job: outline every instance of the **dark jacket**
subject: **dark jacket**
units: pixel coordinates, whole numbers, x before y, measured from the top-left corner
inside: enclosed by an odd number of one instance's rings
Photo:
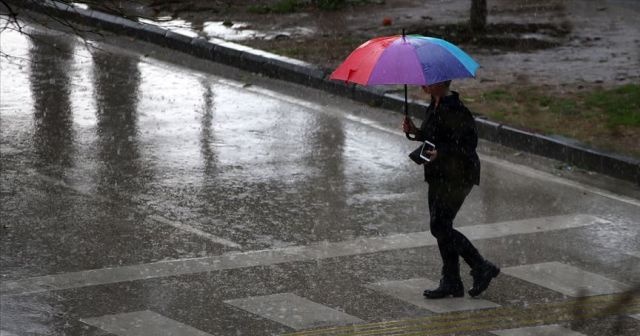
[[[415,141],[428,140],[435,144],[438,154],[436,159],[424,164],[425,180],[430,183],[438,182],[457,183],[468,185],[474,184],[479,185],[480,177],[480,162],[476,150],[478,139],[475,121],[471,113],[460,100],[457,92],[452,91],[450,95],[441,98],[439,105],[436,110],[434,100],[427,109],[425,118],[416,135]]]

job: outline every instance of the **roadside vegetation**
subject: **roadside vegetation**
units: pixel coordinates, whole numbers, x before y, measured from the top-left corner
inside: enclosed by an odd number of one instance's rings
[[[592,146],[640,157],[640,84],[627,84],[611,88],[592,88],[576,92],[564,92],[560,93],[548,88],[531,86],[510,88],[506,86],[475,94],[467,95],[466,102],[470,109],[493,120],[524,129],[550,135],[558,135],[573,138]]]

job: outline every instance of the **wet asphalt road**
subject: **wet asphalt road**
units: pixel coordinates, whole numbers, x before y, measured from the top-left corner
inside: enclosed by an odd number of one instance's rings
[[[2,226],[1,231],[1,335],[237,335],[277,334],[346,323],[335,317],[342,313],[361,323],[433,316],[442,312],[409,303],[370,284],[421,278],[438,281],[439,259],[436,246],[428,242],[426,191],[421,170],[405,157],[413,147],[398,130],[400,116],[305,88],[272,81],[111,36],[92,53],[66,34],[34,30],[35,42],[15,33],[1,34],[2,51],[18,58],[2,59],[0,125]],[[554,284],[554,271],[535,271],[518,277],[517,268],[546,263],[579,269],[577,279],[589,279],[580,271],[598,275],[594,287],[608,281],[626,288],[640,283],[640,199],[615,193],[627,184],[592,176],[594,187],[504,160],[500,148],[482,142],[483,170],[481,187],[474,189],[456,219],[456,226],[467,229],[479,249],[506,271],[481,298],[495,306],[522,308],[569,300],[571,296]],[[615,316],[592,318],[577,324],[559,323],[583,335],[610,335]],[[233,300],[283,294],[288,308],[270,316],[260,304]],[[332,309],[336,322],[311,321],[302,311],[316,306],[295,303],[298,297]],[[631,335],[640,326],[637,304],[620,313],[621,335]],[[460,334],[483,335],[504,327],[497,322],[481,330],[462,329]],[[623,290],[604,291],[605,298]]]

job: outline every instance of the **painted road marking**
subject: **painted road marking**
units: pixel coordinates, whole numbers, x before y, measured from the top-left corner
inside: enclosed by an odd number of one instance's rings
[[[512,235],[534,233],[558,230],[581,227],[596,224],[611,224],[612,222],[595,216],[582,214],[575,214],[573,215],[566,215],[545,217],[529,219],[509,221],[497,223],[460,227],[456,229],[463,233],[470,239],[482,239],[497,238]]]
[[[547,325],[541,326],[519,328],[504,330],[495,331],[491,331],[491,333],[500,336],[586,336],[583,334],[563,327],[559,325]]]
[[[227,300],[223,302],[262,317],[282,324],[297,330],[311,328],[341,325],[365,323],[365,321],[340,311],[309,300],[291,293],[282,293],[273,295],[250,297],[241,299]]]
[[[241,249],[241,245],[226,239],[207,233],[196,228],[181,222],[170,220],[159,215],[152,214],[148,216],[148,218],[162,224],[169,225],[177,229],[190,233],[219,244],[234,248]],[[51,184],[69,189],[79,194],[107,203],[115,203],[115,201],[106,197],[95,194],[76,186],[72,186],[61,180],[55,179],[43,174],[39,173],[33,169],[26,171],[32,176]],[[125,207],[134,212],[142,214],[147,214],[146,211],[132,207]]]
[[[383,237],[358,238],[353,240],[338,242],[324,242],[303,246],[295,246],[276,249],[241,252],[232,252],[217,256],[164,261],[145,264],[90,270],[36,277],[0,282],[0,296],[19,295],[131,281],[197,273],[270,265],[282,263],[322,259],[436,245],[436,240],[426,231],[404,234],[396,234]],[[459,229],[470,239],[482,239],[502,237],[512,235],[552,231],[601,224],[608,224],[612,222],[590,215],[577,214],[529,219],[463,227]]]
[[[638,207],[640,207],[640,200],[618,194],[565,178],[561,177],[523,165],[510,162],[509,161],[486,155],[480,155],[480,159],[485,162],[499,166],[504,169],[514,172],[520,175],[558,184],[594,194]],[[245,89],[257,94],[263,95],[318,112],[325,113],[331,112],[333,114],[354,122],[364,125],[389,134],[404,137],[405,135],[396,129],[381,124],[371,119],[347,113],[339,109],[334,109],[301,99],[278,93],[268,89],[253,86]],[[218,83],[238,88],[243,87],[243,83],[238,82],[231,80],[221,79]]]
[[[629,252],[626,252],[626,254],[639,258],[640,258],[640,251],[633,251]]]
[[[226,239],[210,234],[193,227],[180,222],[174,221],[158,215],[150,215],[149,218],[163,224],[169,225],[183,231],[188,232],[209,240],[215,243],[235,248],[241,248],[241,245]]]
[[[18,335],[4,330],[0,330],[0,336],[16,336]]]
[[[594,273],[588,272],[576,267],[558,262],[548,262],[546,263],[534,264],[503,268],[503,273],[510,275],[535,284],[573,297],[609,294],[622,292],[631,288],[627,285]]]
[[[578,190],[587,192],[621,202],[640,207],[640,200],[618,194],[565,178],[561,177],[520,164],[516,164],[502,159],[485,155],[480,155],[480,159],[485,162],[499,166],[502,168],[516,173],[525,176],[570,187]],[[253,86],[245,89],[254,93],[281,100],[285,102],[303,107],[317,112],[326,113],[330,112],[348,120],[391,134],[404,138],[405,135],[397,129],[388,127],[368,118],[354,115],[350,113],[346,113],[339,109],[334,109],[298,98],[279,93],[257,86]],[[231,80],[221,79],[219,83],[238,88],[243,87],[243,83]]]
[[[525,307],[502,307],[473,311],[455,312],[412,319],[378,322],[349,326],[322,328],[289,333],[288,336],[355,335],[422,335],[426,336],[459,334],[482,331],[492,331],[552,324],[556,324],[602,318],[609,316],[623,314],[635,314],[640,313],[640,297],[629,297],[624,294],[613,294],[615,295],[594,296],[557,302],[536,304]]]
[[[94,326],[112,334],[120,336],[210,336],[212,335],[177,321],[168,318],[152,311],[141,311],[133,312],[89,318],[84,318],[80,320],[85,323]]]
[[[538,179],[546,182],[550,182],[574,188],[574,189],[590,193],[624,203],[638,207],[640,207],[640,200],[633,198],[621,195],[585,184],[561,177],[523,165],[517,164],[504,160],[484,155],[479,156],[484,161],[501,167],[521,175]]]
[[[425,299],[422,293],[425,288],[434,288],[438,286],[437,283],[425,278],[417,278],[415,279],[387,281],[368,284],[365,286],[374,290],[379,291],[409,303],[436,313],[446,313],[456,311],[473,310],[500,307],[500,305],[486,300],[478,299],[473,299],[468,297],[431,300]]]
[[[640,321],[640,313],[638,314],[633,314],[629,315],[630,317]]]

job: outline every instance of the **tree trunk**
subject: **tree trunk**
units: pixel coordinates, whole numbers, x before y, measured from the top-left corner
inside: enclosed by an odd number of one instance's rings
[[[486,0],[471,0],[470,19],[470,28],[472,32],[480,31],[484,31],[486,27],[487,15],[487,4]]]

